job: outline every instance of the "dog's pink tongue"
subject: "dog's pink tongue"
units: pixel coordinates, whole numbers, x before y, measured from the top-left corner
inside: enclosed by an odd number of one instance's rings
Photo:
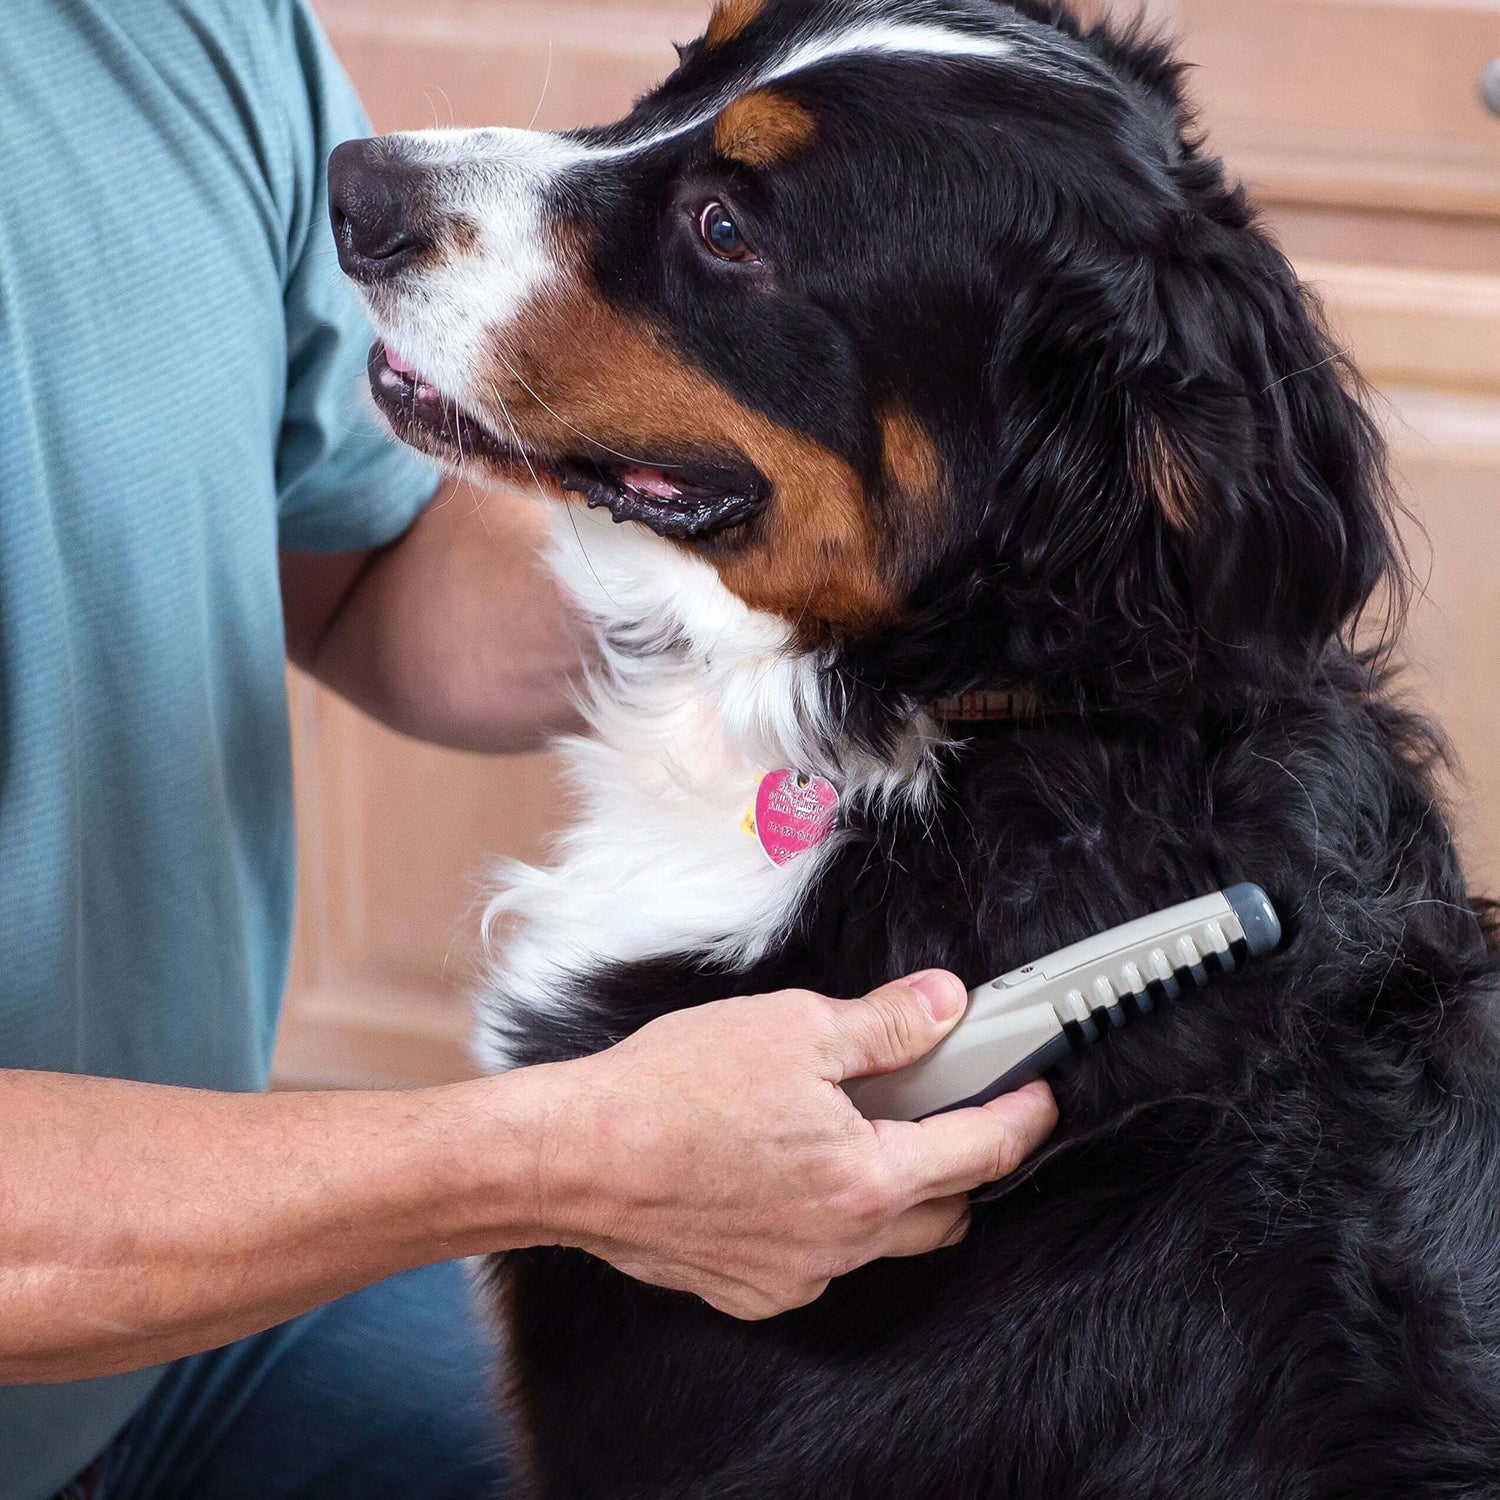
[[[414,367],[391,345],[385,344],[385,355],[388,366],[398,374],[415,375]]]
[[[624,470],[619,474],[619,483],[637,492],[665,500],[673,500],[679,497],[680,490],[658,470],[643,467]]]

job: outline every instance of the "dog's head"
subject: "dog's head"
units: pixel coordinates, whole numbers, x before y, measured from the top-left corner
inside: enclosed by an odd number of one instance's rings
[[[1189,134],[1173,62],[1159,45],[1083,25],[1045,0],[722,0],[704,37],[681,51],[680,67],[617,124],[558,135],[506,129],[406,134],[341,147],[332,164],[333,219],[343,266],[360,283],[382,339],[370,359],[373,394],[398,435],[443,459],[603,510],[716,580],[753,611],[785,623],[788,640],[894,703],[1002,684],[1097,699],[1178,691],[1207,672],[1302,669],[1361,605],[1390,564],[1378,440],[1345,384],[1347,374],[1285,261]]]

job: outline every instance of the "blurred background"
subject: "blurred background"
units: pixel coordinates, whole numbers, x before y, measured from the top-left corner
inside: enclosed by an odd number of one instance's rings
[[[1333,326],[1376,389],[1412,520],[1407,537],[1422,590],[1405,644],[1407,694],[1440,716],[1457,746],[1464,776],[1451,786],[1452,810],[1475,888],[1500,895],[1500,0],[1145,0],[1150,18],[1178,33],[1211,145],[1245,178],[1298,270],[1323,293]],[[468,994],[476,971],[477,898],[486,865],[497,856],[539,857],[566,807],[546,756],[488,759],[435,750],[395,737],[294,672],[292,692],[301,847],[298,935],[277,1072],[284,1086],[437,1081],[467,1074]],[[701,33],[710,4],[577,0],[314,0],[379,130],[482,123],[557,128],[612,119],[675,63],[670,44]]]

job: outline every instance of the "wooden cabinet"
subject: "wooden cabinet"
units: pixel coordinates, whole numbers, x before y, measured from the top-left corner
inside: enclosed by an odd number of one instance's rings
[[[634,98],[676,66],[671,42],[690,40],[703,30],[710,7],[699,0],[640,6],[625,0],[564,0],[554,4],[526,0],[370,0],[314,0],[335,47],[358,86],[379,130],[490,124],[557,129],[609,120],[624,112]]]
[[[1480,76],[1500,52],[1500,0],[1150,0],[1149,14],[1180,32],[1210,141],[1248,181],[1290,256],[1326,296],[1331,322],[1377,387],[1412,516],[1406,532],[1424,592],[1414,609],[1407,646],[1410,695],[1436,710],[1453,734],[1469,781],[1454,785],[1455,817],[1477,884],[1500,890],[1500,267],[1500,121],[1481,100]],[[283,1079],[322,1082],[440,1078],[465,1070],[466,993],[475,965],[481,871],[493,856],[538,854],[562,804],[547,758],[485,761],[403,742],[295,676],[293,690],[302,853],[298,943],[278,1071]],[[484,123],[558,127],[611,118],[673,64],[670,43],[701,31],[708,6],[695,0],[640,6],[625,0],[317,0],[319,10],[381,129]]]
[[[1292,260],[1324,297],[1332,325],[1375,387],[1409,514],[1404,530],[1420,586],[1404,647],[1407,693],[1439,716],[1457,746],[1461,774],[1451,784],[1454,818],[1476,886],[1500,890],[1500,428],[1500,120],[1482,96],[1485,73],[1500,57],[1500,0],[1176,0],[1176,22],[1210,141],[1244,177]]]
[[[1263,184],[1275,201],[1436,214],[1500,213],[1500,127],[1481,96],[1484,71],[1500,54],[1500,8],[1486,0],[1178,0],[1177,17],[1216,145],[1251,179]]]
[[[299,839],[299,885],[296,947],[276,1071],[282,1083],[439,1081],[469,1072],[470,992],[477,976],[480,896],[490,864],[500,856],[538,859],[560,817],[561,792],[546,755],[491,758],[436,749],[393,734],[295,671],[291,683]]]

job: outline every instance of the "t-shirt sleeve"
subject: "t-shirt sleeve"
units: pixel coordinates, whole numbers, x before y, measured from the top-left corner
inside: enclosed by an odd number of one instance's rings
[[[433,497],[440,471],[384,432],[365,392],[365,369],[372,333],[354,292],[340,272],[326,218],[327,158],[338,142],[371,133],[353,87],[304,0],[289,0],[281,14],[293,161],[288,206],[288,251],[284,298],[287,345],[287,391],[277,450],[280,546],[294,551],[355,551],[383,545],[402,534]]]

